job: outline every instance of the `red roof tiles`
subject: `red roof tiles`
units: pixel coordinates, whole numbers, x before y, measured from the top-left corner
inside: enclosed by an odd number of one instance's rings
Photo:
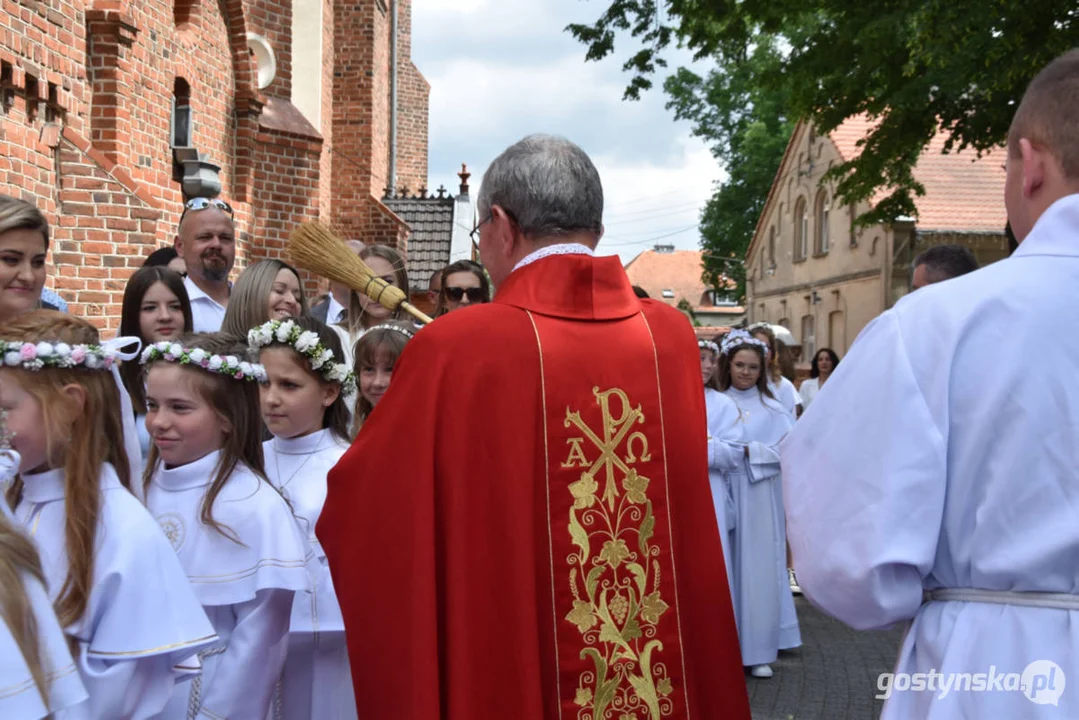
[[[921,231],[994,232],[1002,233],[1007,221],[1004,200],[1005,171],[1002,167],[1003,149],[977,157],[977,152],[969,148],[960,153],[942,154],[947,137],[939,132],[922,153],[914,172],[915,179],[925,187],[926,195],[914,198],[918,213],[916,228]],[[875,125],[864,116],[856,116],[847,120],[829,135],[844,161],[856,158],[862,150],[856,145]],[[888,193],[882,189],[874,199],[878,200]]]

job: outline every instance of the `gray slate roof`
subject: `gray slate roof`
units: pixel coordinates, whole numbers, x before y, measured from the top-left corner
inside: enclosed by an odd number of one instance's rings
[[[454,218],[455,198],[447,193],[442,196],[386,197],[382,202],[409,225],[412,231],[407,243],[407,270],[413,291],[425,290],[431,274],[449,264]]]

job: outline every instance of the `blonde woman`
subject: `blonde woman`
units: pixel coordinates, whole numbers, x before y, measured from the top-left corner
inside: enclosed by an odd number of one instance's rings
[[[246,268],[237,279],[233,287],[222,325],[221,331],[234,337],[246,340],[248,331],[270,320],[298,316],[305,316],[309,314],[308,306],[298,271],[287,263],[273,258],[256,262]]]

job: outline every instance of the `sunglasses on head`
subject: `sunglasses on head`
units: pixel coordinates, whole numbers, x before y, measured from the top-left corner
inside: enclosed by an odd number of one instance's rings
[[[213,207],[226,213],[232,218],[234,214],[233,208],[226,202],[222,200],[200,197],[196,197],[187,201],[184,206],[184,211],[181,217],[181,221],[188,211],[197,212]]]
[[[454,302],[461,302],[466,295],[471,303],[476,303],[486,302],[485,290],[481,287],[471,287],[467,288],[457,287],[445,287],[444,291],[447,297]]]

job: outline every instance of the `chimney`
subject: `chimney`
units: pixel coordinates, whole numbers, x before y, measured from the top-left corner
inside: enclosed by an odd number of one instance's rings
[[[457,174],[461,181],[459,191],[459,195],[467,198],[469,194],[469,186],[468,181],[471,175],[467,170],[467,165],[463,162],[461,172]]]

